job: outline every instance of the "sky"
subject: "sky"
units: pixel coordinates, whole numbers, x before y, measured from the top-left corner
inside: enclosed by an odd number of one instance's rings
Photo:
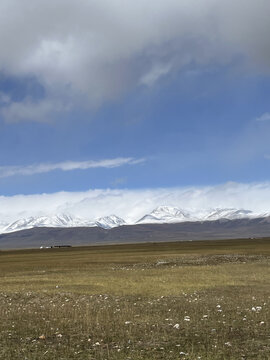
[[[268,0],[204,0],[200,1],[190,0],[77,0],[2,0],[0,4],[0,144],[0,219],[12,218],[63,211],[73,212],[77,215],[96,217],[118,211],[118,215],[134,218],[158,205],[168,205],[182,207],[244,207],[252,210],[269,211],[270,205],[270,107],[269,103],[270,85],[270,4]],[[86,202],[85,208],[73,204]],[[33,198],[37,205],[33,207]]]

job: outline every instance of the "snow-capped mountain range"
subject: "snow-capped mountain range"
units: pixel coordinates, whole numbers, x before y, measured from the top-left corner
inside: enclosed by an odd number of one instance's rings
[[[38,227],[53,227],[57,228],[70,227],[101,227],[105,229],[109,229],[115,227],[125,224],[125,221],[115,215],[108,216],[98,219],[94,221],[89,220],[64,214],[60,214],[60,215],[33,217],[18,220],[0,228],[0,233],[6,233],[11,232]]]
[[[211,209],[203,211],[188,211],[180,209],[175,207],[165,206],[159,206],[150,213],[141,218],[137,223],[145,224],[150,223],[175,223],[189,221],[213,221],[221,219],[226,219],[231,220],[244,218],[248,218],[265,217],[269,214],[256,214],[249,210],[229,208],[221,208]]]
[[[70,214],[61,214],[50,216],[42,216],[19,219],[13,222],[7,224],[0,221],[0,233],[7,233],[37,227],[53,227],[57,228],[80,227],[99,227],[105,229],[110,229],[116,227],[125,225],[146,224],[150,224],[177,223],[191,221],[193,222],[198,221],[214,221],[222,219],[233,220],[237,219],[266,217],[270,216],[270,213],[256,214],[250,210],[229,208],[219,208],[200,211],[189,211],[169,206],[158,206],[158,207],[135,222],[127,222],[121,218],[115,215],[107,216],[93,220],[86,219],[69,215]]]

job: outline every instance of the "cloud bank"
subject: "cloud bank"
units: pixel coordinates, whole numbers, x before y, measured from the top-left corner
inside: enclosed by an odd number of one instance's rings
[[[112,168],[119,167],[125,165],[133,165],[141,163],[145,161],[144,159],[135,159],[130,157],[128,158],[123,158],[107,159],[96,161],[91,160],[78,162],[73,161],[69,161],[56,163],[44,163],[25,166],[0,166],[0,178],[3,178],[18,175],[31,175],[43,173],[47,173],[56,170],[66,171],[79,170],[84,170],[94,168]]]
[[[159,205],[168,205],[199,212],[212,208],[239,208],[248,209],[258,213],[270,212],[270,182],[266,183],[243,184],[239,183],[228,183],[217,186],[174,188],[151,189],[135,190],[125,190],[99,189],[82,192],[61,192],[52,194],[18,195],[10,197],[0,196],[0,222],[11,221],[25,217],[47,215],[52,215],[64,213],[92,220],[107,215],[115,214],[121,217],[127,221],[135,221]]]
[[[270,30],[269,14],[270,4],[269,0],[204,0],[200,1],[190,0],[139,0],[135,1],[119,0],[2,0],[0,4],[0,47],[5,50],[0,52],[0,71],[9,76],[21,79],[35,78],[44,90],[44,98],[37,99],[28,94],[22,99],[12,99],[0,105],[0,113],[6,121],[35,120],[50,118],[55,111],[65,111],[66,108],[78,105],[97,106],[117,98],[139,86],[152,87],[165,77],[173,76],[177,72],[189,67],[199,68],[204,66],[229,64],[237,58],[245,59],[247,67],[252,66],[254,71],[270,73],[270,44],[266,35]]]

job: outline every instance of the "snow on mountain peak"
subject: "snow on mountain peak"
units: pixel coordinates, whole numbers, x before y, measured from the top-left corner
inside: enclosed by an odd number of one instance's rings
[[[167,206],[158,206],[158,207],[151,212],[151,213],[146,215],[136,222],[139,224],[140,223],[170,223],[187,221],[191,220],[191,217],[189,213],[181,209],[175,207]]]
[[[95,223],[87,220],[75,217],[65,214],[57,214],[59,215],[33,217],[25,218],[17,220],[6,226],[3,230],[3,232],[11,232],[16,231],[38,227],[72,227],[93,226],[97,226]]]
[[[169,206],[159,206],[150,213],[152,214],[166,214],[174,216],[178,216],[179,214],[184,212],[185,211],[178,209],[180,208]]]
[[[107,229],[120,226],[127,224],[126,223],[123,219],[115,215],[110,215],[112,216],[107,216],[97,219],[96,222],[97,226],[99,226],[105,229]]]
[[[224,209],[220,208],[216,208],[218,209],[213,209],[205,218],[205,220],[210,220],[227,219],[231,220],[236,219],[247,218],[254,217],[255,215],[252,211],[243,209],[227,208]]]
[[[262,217],[263,218],[269,217],[269,213],[261,214],[256,214],[249,210],[230,208],[218,208],[206,210],[188,211],[170,206],[159,206],[148,214],[144,215],[140,220],[131,224],[157,224],[170,223],[168,224],[190,221],[213,221],[223,219],[233,220],[237,219]],[[49,216],[43,216],[24,218],[19,219],[9,224],[0,222],[0,233],[5,233],[38,227],[55,227],[59,228],[70,227],[98,227],[108,229],[128,224],[123,219],[115,215],[106,216],[93,220],[77,217],[67,214],[62,213]]]

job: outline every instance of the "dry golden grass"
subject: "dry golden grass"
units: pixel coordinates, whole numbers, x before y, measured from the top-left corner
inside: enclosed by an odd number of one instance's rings
[[[269,267],[270,243],[268,239],[240,240],[106,246],[63,249],[8,251],[0,252],[0,360],[27,359],[94,359],[98,360],[113,359],[127,360],[186,359],[269,359],[270,350],[269,341],[269,302],[270,298]]]

